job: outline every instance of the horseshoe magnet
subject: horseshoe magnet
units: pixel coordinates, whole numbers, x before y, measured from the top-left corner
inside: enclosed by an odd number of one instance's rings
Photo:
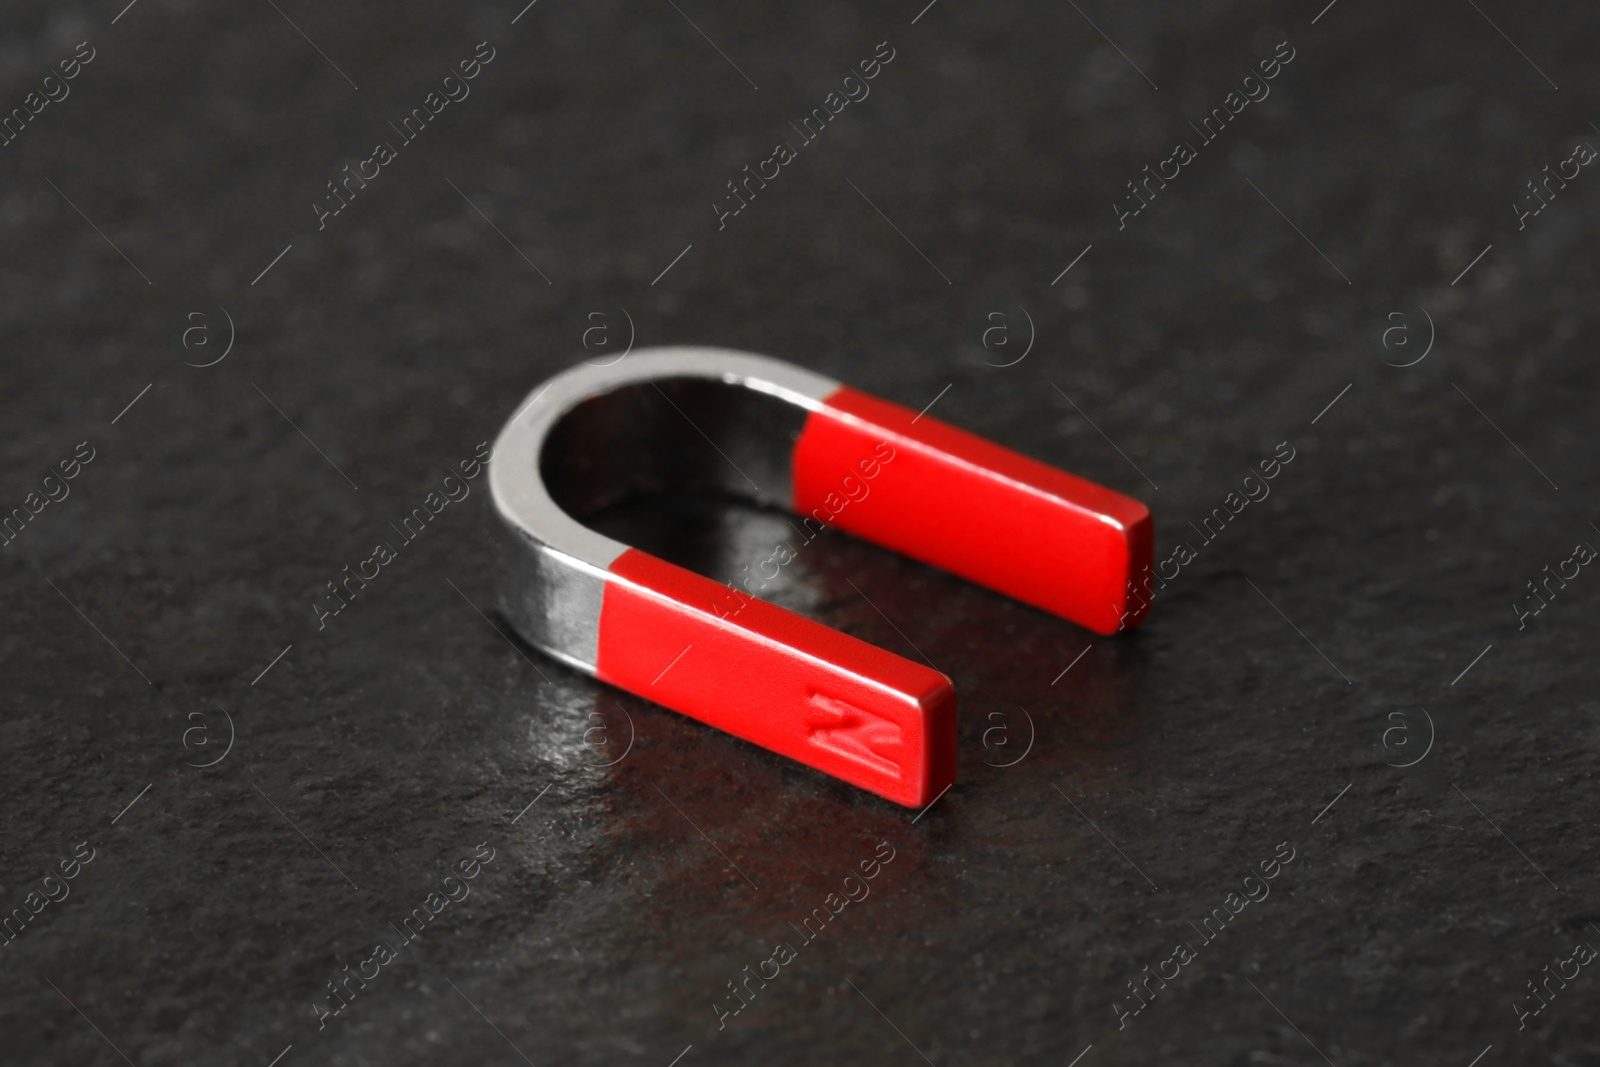
[[[1138,624],[1148,607],[1131,583],[1152,561],[1151,515],[1142,503],[923,415],[779,360],[715,347],[645,349],[607,367],[580,364],[550,379],[521,405],[497,438],[489,479],[498,522],[502,610],[524,640],[580,671],[904,805],[925,806],[955,780],[956,724],[952,683],[944,674],[601,535],[581,520],[630,496],[674,490],[723,491],[796,512],[807,529],[833,526],[1106,634]]]

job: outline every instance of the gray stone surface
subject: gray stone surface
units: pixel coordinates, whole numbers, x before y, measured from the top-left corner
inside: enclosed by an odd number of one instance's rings
[[[1,907],[20,908],[81,842],[94,858],[0,950],[0,1061],[21,1064],[671,1064],[1238,1064],[1600,1064],[1591,966],[1519,1029],[1516,1005],[1583,940],[1597,946],[1595,576],[1586,567],[1520,630],[1513,603],[1595,531],[1595,177],[1585,168],[1518,229],[1524,185],[1596,133],[1597,14],[1585,5],[1282,3],[893,6],[569,3],[223,7],[176,0],[6,5],[0,105],[17,108],[84,39],[95,57],[0,153],[0,507],[17,508],[85,440],[95,457],[0,553]],[[1149,501],[1165,556],[1282,441],[1296,458],[1171,584],[1138,635],[1109,640],[840,535],[818,540],[784,571],[777,601],[949,673],[961,704],[959,782],[922,818],[527,653],[494,632],[481,479],[320,632],[311,606],[555,370],[623,344],[626,311],[640,344],[710,343],[775,354],[915,408],[939,417]],[[605,519],[608,532],[725,578],[792,535],[781,517],[723,501],[630,504]],[[722,230],[713,203],[884,40],[894,60]],[[724,1029],[713,1006],[884,840],[893,862]],[[484,40],[495,57],[322,231],[312,205]],[[495,858],[325,1026],[315,1005],[482,843]],[[1295,58],[1209,145],[1192,128],[1285,39]],[[1285,841],[1295,858],[1211,943],[1193,928]],[[1112,204],[1184,139],[1198,155],[1122,229]],[[1127,985],[1187,940],[1199,951],[1136,1017]]]

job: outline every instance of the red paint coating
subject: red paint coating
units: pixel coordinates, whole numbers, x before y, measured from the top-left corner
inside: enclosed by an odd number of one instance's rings
[[[955,701],[950,679],[936,671],[632,548],[612,563],[602,605],[596,677],[911,808],[928,804],[955,779]]]
[[[810,415],[792,456],[795,511],[931,564],[1105,634],[1137,626],[1148,610],[1149,600],[1132,596],[1132,578],[1149,570],[1153,550],[1150,514],[1139,501],[1019,454],[925,415],[843,386],[824,400],[825,408]]]

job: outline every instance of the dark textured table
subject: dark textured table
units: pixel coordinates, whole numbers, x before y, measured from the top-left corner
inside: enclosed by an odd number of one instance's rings
[[[0,314],[3,318],[3,839],[0,1060],[8,1064],[1115,1064],[1600,1064],[1596,999],[1596,606],[1595,289],[1597,13],[1585,5],[1311,3],[797,6],[783,13],[724,3],[387,5],[8,4],[0,53]],[[723,344],[798,362],[1149,502],[1167,579],[1142,630],[1108,639],[838,533],[806,545],[772,589],[776,602],[948,673],[960,702],[958,784],[920,816],[557,665],[503,632],[481,476],[335,616],[326,590],[443,484],[542,379],[580,359],[614,359],[630,345]],[[671,498],[614,508],[606,531],[717,578],[730,578],[793,535],[783,516],[730,501]]]

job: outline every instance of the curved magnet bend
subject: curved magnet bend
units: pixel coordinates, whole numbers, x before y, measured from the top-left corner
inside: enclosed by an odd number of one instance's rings
[[[1152,547],[1149,511],[1137,501],[942,423],[777,359],[712,347],[670,347],[635,351],[630,359],[604,367],[581,364],[545,382],[513,415],[497,439],[489,476],[501,536],[502,608],[523,639],[579,670],[907,806],[926,805],[955,779],[955,706],[952,685],[943,674],[613,540],[583,525],[581,518],[636,494],[686,488],[723,490],[797,512],[808,528],[829,524],[1107,634],[1139,624],[1148,606],[1130,580],[1150,567]]]

